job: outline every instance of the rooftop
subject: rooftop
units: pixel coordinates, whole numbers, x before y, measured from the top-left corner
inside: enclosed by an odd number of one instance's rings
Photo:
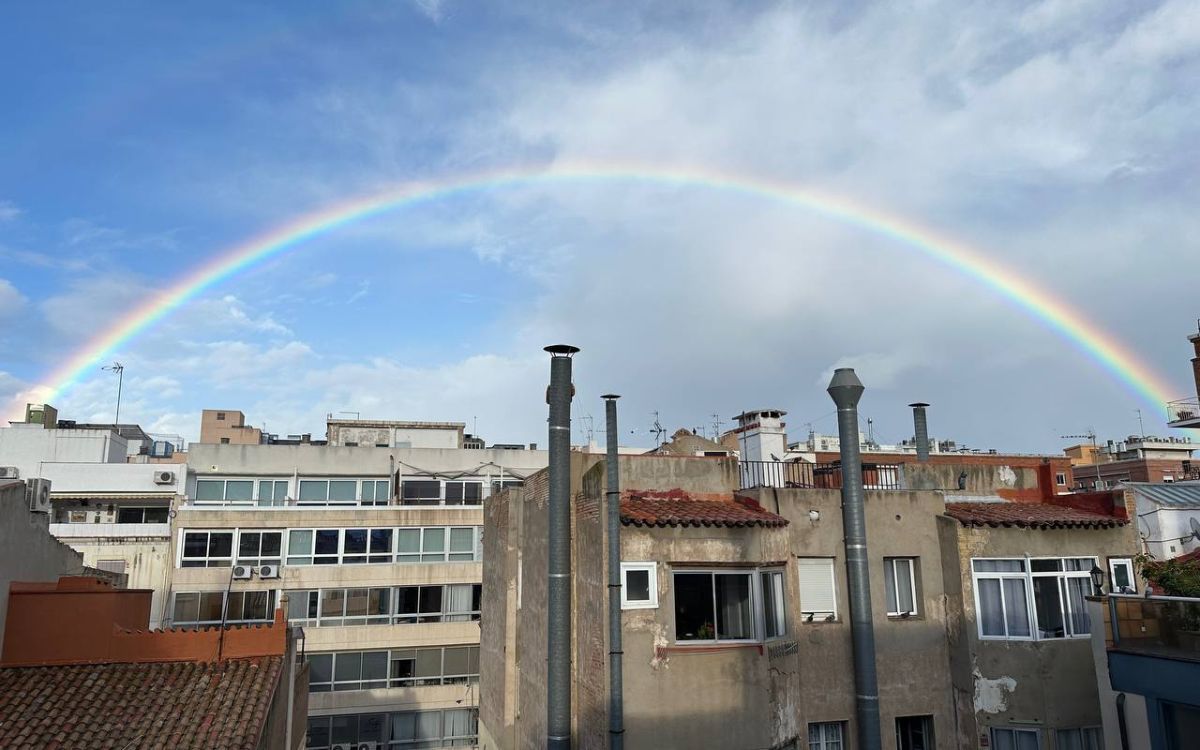
[[[209,750],[255,750],[259,744],[284,658],[271,656],[214,663],[177,662],[132,664],[128,663],[0,668],[0,746],[8,748],[86,748],[126,750],[137,748],[190,748]]]
[[[964,502],[946,504],[946,514],[966,526],[1014,527],[1047,529],[1052,528],[1110,528],[1128,524],[1127,519],[1079,509],[1041,503],[1011,502]]]
[[[1129,482],[1120,486],[1131,490],[1156,504],[1179,509],[1200,509],[1200,482],[1153,483]]]
[[[748,498],[730,495],[722,499],[698,498],[679,491],[674,491],[657,496],[634,494],[621,501],[620,513],[622,524],[645,527],[751,527],[781,527],[789,524],[785,518],[765,510],[756,502]]]

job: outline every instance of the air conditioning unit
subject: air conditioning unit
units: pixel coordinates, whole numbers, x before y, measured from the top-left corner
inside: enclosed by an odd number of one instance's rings
[[[232,573],[233,580],[247,580],[252,578],[254,567],[247,565],[234,565]]]
[[[156,484],[175,484],[175,472],[171,471],[157,471],[155,474],[154,480]]]
[[[263,565],[258,568],[258,576],[262,579],[278,579],[280,576],[280,566],[276,565]]]
[[[32,512],[49,513],[51,509],[50,502],[50,492],[51,484],[50,480],[40,478],[29,480],[26,485],[26,496],[28,503],[29,510]]]
[[[0,467],[0,479],[19,479],[19,472],[18,467],[10,466]]]

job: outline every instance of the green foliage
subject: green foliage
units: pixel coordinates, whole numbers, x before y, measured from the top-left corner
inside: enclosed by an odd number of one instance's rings
[[[1181,560],[1171,559],[1163,561],[1153,560],[1149,555],[1140,555],[1136,560],[1141,569],[1143,577],[1169,596],[1200,598],[1200,559]]]

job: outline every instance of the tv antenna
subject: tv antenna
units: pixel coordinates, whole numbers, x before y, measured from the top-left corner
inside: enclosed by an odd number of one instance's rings
[[[713,436],[714,441],[719,441],[721,436],[721,427],[724,423],[716,412],[711,415],[712,418]]]
[[[662,445],[662,436],[666,433],[666,429],[661,426],[658,410],[653,412],[654,418],[654,422],[651,431],[651,433],[655,435],[656,443],[656,448]]]
[[[118,375],[118,391],[116,405],[116,411],[114,420],[114,424],[119,425],[119,416],[123,382],[123,374],[124,366],[119,362],[115,361],[111,366],[105,366],[100,369],[113,372]]]
[[[1075,435],[1063,435],[1059,437],[1062,439],[1085,439],[1089,440],[1093,449],[1091,459],[1096,467],[1096,485],[1095,489],[1100,489],[1101,480],[1101,475],[1095,429],[1089,428],[1085,434]]]
[[[594,418],[589,414],[580,417],[581,430],[582,429],[586,436],[586,445],[590,446],[592,444],[594,437]]]

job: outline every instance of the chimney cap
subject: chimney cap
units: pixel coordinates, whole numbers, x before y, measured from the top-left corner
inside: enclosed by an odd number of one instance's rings
[[[930,406],[930,403],[918,402],[908,404],[908,406],[914,408],[922,408]]]
[[[827,391],[839,408],[856,406],[865,389],[861,381],[856,374],[853,368],[836,368],[829,384]]]
[[[602,399],[609,400],[615,400],[620,398],[620,395],[616,394],[610,394],[605,394],[601,396]]]
[[[569,357],[581,350],[577,347],[564,344],[557,344],[544,347],[544,351],[551,354],[553,356],[565,356]]]

